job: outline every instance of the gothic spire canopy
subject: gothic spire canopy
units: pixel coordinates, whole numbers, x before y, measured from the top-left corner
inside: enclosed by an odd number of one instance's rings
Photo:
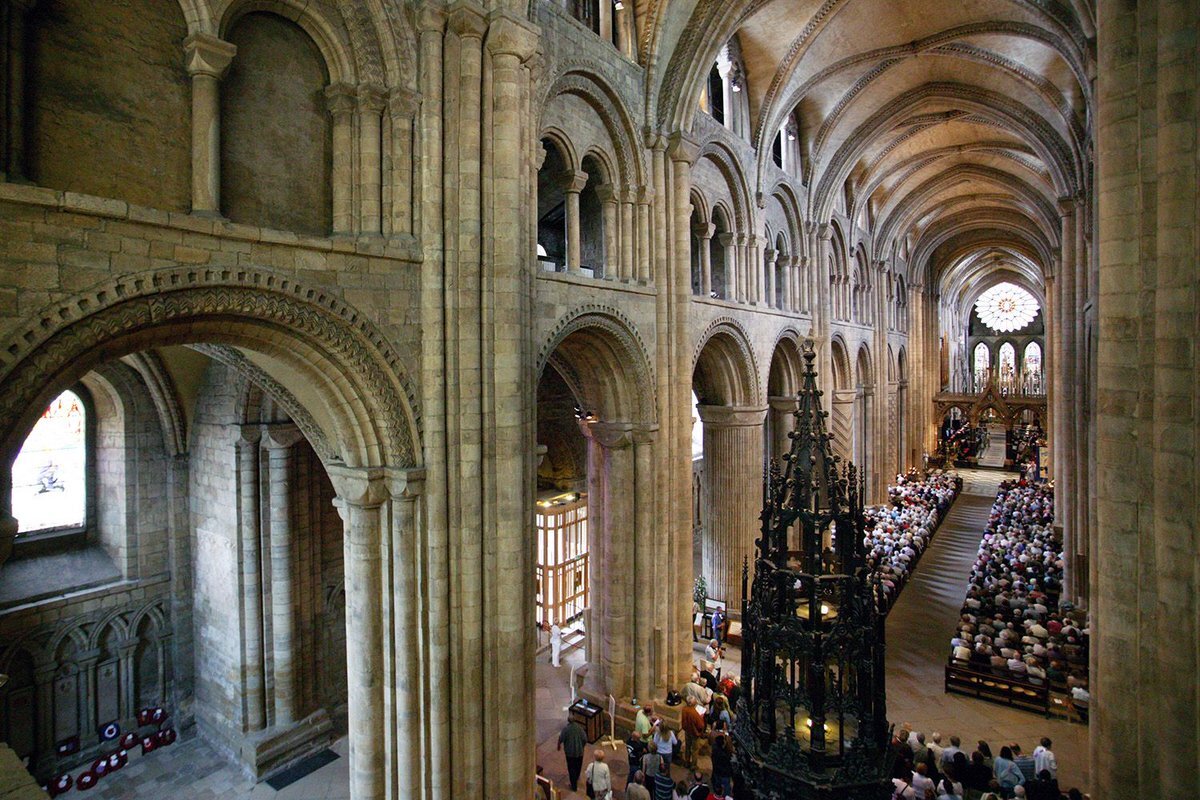
[[[743,696],[734,730],[741,773],[753,797],[771,800],[821,798],[877,799],[890,797],[889,735],[885,712],[883,621],[877,605],[877,582],[863,562],[863,485],[855,467],[834,456],[817,385],[812,341],[804,344],[805,365],[789,452],[771,465],[764,486],[764,505],[751,585],[748,566],[743,574]]]

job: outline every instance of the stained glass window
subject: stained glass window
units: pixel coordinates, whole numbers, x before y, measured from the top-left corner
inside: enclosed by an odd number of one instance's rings
[[[1036,342],[1030,342],[1025,349],[1023,371],[1027,373],[1040,372],[1042,367],[1042,353],[1040,345]]]
[[[974,352],[974,374],[979,375],[984,373],[990,368],[990,351],[988,347],[985,343],[981,342],[976,345]]]
[[[82,527],[85,521],[86,501],[86,412],[80,397],[71,391],[65,391],[51,402],[26,439],[13,465],[12,514],[19,522],[19,532],[23,534],[52,529]]]
[[[975,308],[981,321],[991,329],[998,332],[1008,332],[1020,330],[1033,321],[1039,310],[1038,301],[1026,290],[1014,284],[1005,282],[998,284],[984,292],[976,302]]]

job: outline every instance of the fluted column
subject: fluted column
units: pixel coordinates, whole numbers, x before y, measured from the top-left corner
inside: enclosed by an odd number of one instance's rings
[[[568,272],[578,275],[582,274],[581,247],[580,195],[587,182],[588,175],[582,172],[570,171],[563,175],[563,182],[566,195],[567,260]]]
[[[295,488],[293,484],[293,447],[301,438],[300,431],[293,426],[264,426],[264,444],[268,452],[269,509],[271,576],[271,598],[272,640],[274,671],[274,725],[287,726],[302,716],[297,692],[298,640],[295,622],[295,576],[293,547],[295,535],[292,524],[292,508]]]
[[[703,568],[711,597],[726,601],[731,612],[738,615],[741,610],[741,574],[743,558],[751,556],[755,538],[759,532],[758,516],[761,512],[763,453],[762,436],[766,407],[705,406],[697,407],[704,426],[705,471],[709,485],[710,504],[702,549]]]
[[[207,34],[198,33],[188,36],[184,41],[186,67],[192,79],[192,212],[220,214],[220,111],[219,82],[227,70],[237,49],[234,45]]]
[[[784,396],[773,396],[768,398],[770,411],[768,428],[770,447],[770,454],[772,458],[779,458],[790,449],[790,441],[787,434],[793,429],[794,420],[792,415],[798,410],[798,398],[792,394]]]
[[[644,427],[631,430],[634,462],[634,522],[632,546],[635,550],[632,621],[634,632],[634,694],[639,698],[663,696],[661,689],[667,673],[666,654],[660,635],[669,621],[663,618],[666,596],[663,580],[666,575],[666,566],[654,547],[662,537],[657,525],[657,473],[654,467],[656,428]]]
[[[237,443],[238,475],[238,515],[239,525],[242,613],[242,642],[244,729],[249,732],[263,729],[266,724],[264,664],[263,655],[263,587],[261,546],[260,467],[260,444],[261,432],[257,426],[243,426]]]
[[[336,505],[343,521],[346,600],[348,712],[349,724],[349,787],[352,800],[380,800],[385,797],[387,772],[384,727],[384,619],[381,569],[388,490],[381,470],[327,467],[337,494]]]
[[[350,234],[354,232],[353,183],[353,117],[357,100],[355,90],[346,84],[333,84],[326,89],[327,107],[332,117],[332,226],[334,234]]]
[[[634,652],[631,646],[634,551],[633,524],[633,495],[635,475],[632,429],[629,424],[596,422],[590,425],[591,448],[599,448],[603,472],[603,519],[592,518],[592,525],[601,525],[606,539],[603,580],[593,583],[593,589],[604,593],[605,618],[599,621],[593,615],[593,625],[602,626],[600,659],[604,662],[607,692],[622,700],[630,698],[633,692]]]

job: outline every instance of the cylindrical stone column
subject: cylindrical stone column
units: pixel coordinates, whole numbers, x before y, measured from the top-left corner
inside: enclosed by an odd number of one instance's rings
[[[295,621],[295,607],[294,532],[292,522],[292,507],[295,493],[293,483],[293,447],[301,438],[300,432],[292,426],[266,426],[264,432],[264,445],[268,451],[269,510],[268,514],[270,534],[272,646],[274,673],[274,692],[273,697],[274,725],[287,727],[301,716],[297,690],[297,660],[299,643]]]
[[[762,250],[763,262],[763,268],[766,279],[766,291],[765,302],[769,307],[782,308],[778,292],[780,288],[776,284],[776,278],[775,271],[778,252],[772,249]]]
[[[653,191],[647,187],[640,187],[637,204],[637,225],[638,229],[636,279],[640,285],[649,285],[651,281],[651,240],[650,227],[651,205],[653,197]]]
[[[421,757],[422,709],[422,665],[419,637],[420,626],[416,621],[421,603],[419,560],[417,545],[420,539],[418,504],[423,485],[420,479],[407,478],[402,486],[394,489],[395,498],[391,505],[392,518],[390,543],[393,609],[392,615],[395,646],[394,665],[396,729],[394,733],[396,744],[396,761],[393,772],[405,783],[421,773],[423,764]],[[401,786],[399,794],[404,796],[410,793]]]
[[[220,113],[219,82],[227,70],[236,52],[236,46],[207,34],[198,33],[188,36],[184,41],[187,70],[192,78],[192,213],[220,214]]]
[[[701,296],[709,299],[712,295],[711,241],[715,226],[710,223],[698,225],[694,231],[698,237],[700,253],[699,251],[701,275]]]
[[[386,105],[386,96],[382,88],[368,84],[358,87],[357,105],[359,140],[358,177],[360,202],[359,211],[359,232],[368,235],[379,235],[382,231],[382,142],[381,134],[382,113]]]
[[[606,619],[601,657],[605,664],[608,692],[620,699],[630,698],[633,694],[634,654],[631,646],[632,632],[634,537],[633,493],[635,482],[634,458],[630,425],[618,423],[592,423],[591,428],[593,446],[602,447],[604,466],[604,513],[603,522],[607,545],[603,582],[593,582],[593,588],[605,592]]]
[[[790,451],[790,441],[787,434],[793,429],[794,419],[792,415],[798,410],[798,398],[794,395],[769,397],[770,419],[769,429],[770,457],[774,459],[780,458],[786,452]]]
[[[758,534],[762,502],[763,458],[762,432],[766,407],[707,406],[701,405],[698,409],[704,428],[705,473],[709,484],[710,503],[702,548],[702,562],[711,597],[725,601],[730,612],[740,615],[742,602],[741,575],[743,557],[751,557],[755,538]]]
[[[334,234],[351,234],[355,232],[353,201],[353,164],[354,160],[353,119],[356,102],[356,91],[346,84],[334,84],[326,88],[327,107],[333,119],[332,138],[332,228]]]
[[[634,192],[627,188],[621,191],[620,214],[620,270],[619,279],[623,282],[633,282],[635,274],[634,258],[635,254],[635,233]]]
[[[388,109],[391,121],[390,155],[390,218],[388,232],[393,235],[413,233],[413,176],[414,154],[413,122],[418,106],[417,95],[409,89],[399,88],[391,91],[388,97]]]
[[[751,274],[752,269],[747,251],[747,238],[744,234],[735,235],[734,260],[737,265],[737,285],[736,301],[742,303],[748,303],[751,298],[752,279]]]
[[[620,232],[620,219],[617,198],[617,191],[612,185],[606,184],[597,187],[596,192],[601,202],[603,226],[604,256],[602,277],[611,280],[620,280],[620,246],[619,242]]]
[[[381,561],[385,531],[387,492],[383,479],[366,471],[343,468],[331,474],[338,492],[336,503],[344,524],[344,559],[346,598],[350,797],[354,800],[382,800],[386,792],[383,679],[384,663],[382,568]]]
[[[581,249],[580,195],[587,182],[587,174],[582,172],[569,171],[563,177],[566,200],[567,270],[573,274],[582,274]]]
[[[716,235],[718,242],[722,248],[724,260],[724,285],[720,293],[721,299],[737,302],[738,296],[738,274],[736,238],[732,233],[724,233]]]
[[[657,530],[657,474],[654,468],[654,446],[656,431],[647,427],[633,430],[634,470],[634,527],[633,544],[636,556],[632,614],[633,618],[635,664],[633,692],[639,698],[655,697],[658,683],[665,679],[665,654],[654,644],[654,630],[670,623],[662,615],[665,590],[661,583],[668,573],[666,565],[660,565],[656,557],[654,544],[661,531]]]
[[[246,731],[258,731],[266,726],[264,663],[263,656],[263,588],[261,555],[260,460],[260,431],[257,427],[243,426],[237,446],[238,470],[238,502],[242,607],[242,638],[244,727]]]

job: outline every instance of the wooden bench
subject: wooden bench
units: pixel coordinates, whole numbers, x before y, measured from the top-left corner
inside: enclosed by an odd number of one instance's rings
[[[1038,713],[1049,716],[1050,711],[1049,687],[1044,683],[1040,684],[993,673],[989,670],[976,669],[961,661],[953,661],[945,666],[945,692],[970,696],[1008,706]]]

